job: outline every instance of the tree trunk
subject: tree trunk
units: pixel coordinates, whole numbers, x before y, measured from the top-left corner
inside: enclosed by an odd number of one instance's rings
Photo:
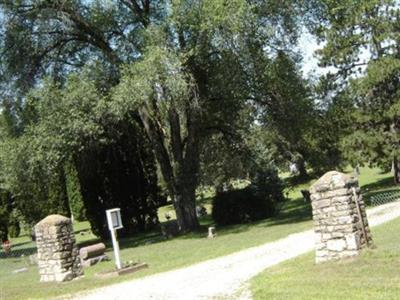
[[[174,207],[176,212],[178,224],[179,228],[181,232],[186,232],[194,230],[198,228],[199,224],[198,219],[196,214],[195,193],[193,188],[189,188],[186,186],[182,186],[182,188],[177,188],[174,197]]]
[[[7,239],[8,241],[8,228],[7,224],[0,224],[0,238],[2,243],[6,241]]]
[[[178,224],[181,232],[186,232],[194,230],[198,228],[199,224],[196,212],[196,189],[198,180],[197,176],[198,176],[199,157],[193,153],[194,155],[181,161],[181,165],[177,166],[177,173],[175,174],[174,197],[174,205],[177,215]]]
[[[400,184],[400,161],[396,158],[394,158],[393,161],[393,166],[394,180],[395,184]]]
[[[303,158],[301,157],[302,158],[298,158],[297,162],[296,160],[297,167],[298,165],[299,177],[302,178],[307,178],[308,176],[308,174],[305,166],[305,162]]]
[[[185,143],[182,142],[179,116],[174,110],[170,110],[169,117],[171,136],[171,145],[170,150],[167,146],[167,140],[163,131],[157,124],[162,122],[157,122],[150,118],[149,114],[145,108],[138,110],[147,134],[152,143],[154,152],[160,167],[165,182],[174,205],[179,228],[181,232],[187,232],[198,228],[199,224],[196,213],[195,192],[198,180],[199,159],[199,141],[196,130],[198,130],[193,123],[190,115],[187,116],[187,134]]]

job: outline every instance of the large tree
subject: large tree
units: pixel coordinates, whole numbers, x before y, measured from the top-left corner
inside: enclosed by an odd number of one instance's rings
[[[22,92],[41,80],[44,73],[62,82],[67,74],[89,64],[93,70],[98,70],[103,80],[99,87],[105,93],[120,82],[109,108],[110,112],[121,117],[137,110],[152,145],[177,213],[178,223],[183,231],[198,227],[195,211],[195,191],[199,177],[200,153],[207,137],[216,132],[223,133],[235,127],[235,121],[243,107],[250,102],[257,86],[253,86],[258,55],[271,56],[279,49],[288,49],[295,42],[299,7],[304,1],[285,2],[273,0],[268,1],[222,0],[187,1],[182,0],[162,1],[155,0],[73,1],[10,1],[2,0],[2,5],[4,17],[2,55],[2,74],[8,83],[5,90],[9,93],[12,78]]]
[[[79,76],[70,76],[63,87],[53,81],[45,82],[42,87],[31,92],[26,98],[25,109],[29,107],[36,117],[27,125],[20,136],[3,140],[0,144],[0,169],[1,187],[14,195],[16,208],[23,213],[24,219],[28,224],[33,224],[49,214],[58,213],[69,216],[74,207],[73,194],[82,193],[87,218],[96,234],[105,237],[109,233],[106,226],[104,209],[120,207],[125,226],[122,234],[142,231],[157,223],[157,201],[158,193],[155,161],[147,140],[143,138],[143,128],[137,116],[127,116],[121,122],[107,117],[107,113],[102,110],[104,100],[94,81],[87,78],[84,73]],[[68,182],[74,174],[67,170],[72,164],[76,170],[75,179],[79,181],[74,187]]]
[[[396,182],[400,183],[400,167],[399,163],[400,147],[400,125],[398,109],[400,101],[399,95],[400,81],[400,42],[399,31],[400,25],[399,2],[390,0],[356,1],[344,0],[340,1],[320,1],[320,23],[314,27],[314,31],[322,41],[326,42],[320,53],[320,65],[336,67],[337,71],[330,79],[336,92],[345,90],[345,93],[350,94],[353,101],[348,110],[354,108],[352,133],[343,142],[348,157],[354,163],[368,162],[386,166],[392,161],[394,166]]]
[[[275,2],[255,2],[251,4],[243,0],[227,1],[172,1],[171,12],[164,23],[149,30],[146,49],[141,60],[128,66],[124,71],[121,81],[116,91],[114,105],[120,108],[127,104],[128,109],[137,108],[153,146],[176,211],[180,228],[184,230],[192,229],[198,226],[195,210],[195,191],[199,181],[200,161],[203,145],[212,134],[236,131],[237,121],[252,100],[253,89],[260,88],[252,86],[252,76],[257,76],[252,69],[256,59],[251,51],[262,52],[266,58],[275,45],[278,49],[282,40],[280,35],[277,39],[267,29],[286,28],[283,16],[270,11],[280,5]]]
[[[307,173],[305,165],[306,161],[311,162],[314,154],[312,145],[312,128],[315,124],[316,117],[313,100],[311,96],[311,89],[308,82],[303,78],[295,55],[291,56],[283,51],[279,51],[273,59],[266,58],[260,59],[258,66],[260,74],[255,83],[263,88],[258,88],[254,94],[254,99],[257,106],[259,115],[258,118],[266,133],[265,138],[269,143],[275,146],[277,161],[291,162],[295,162],[298,166],[301,177],[305,177]]]
[[[69,207],[74,205],[72,199],[83,191],[87,216],[95,232],[104,236],[108,231],[104,229],[105,215],[103,210],[117,205],[122,208],[126,232],[144,229],[156,223],[157,187],[154,159],[146,139],[143,139],[143,127],[138,120],[127,114],[123,122],[110,120],[105,113],[101,118],[96,113],[96,109],[109,88],[118,82],[120,65],[124,62],[133,61],[139,52],[141,32],[156,13],[157,1],[146,1],[135,3],[131,1],[45,1],[0,1],[2,18],[1,30],[0,95],[3,109],[14,110],[6,116],[14,118],[14,137],[2,142],[2,185],[16,196],[16,204],[28,217],[25,221],[33,223],[49,213],[69,214]],[[69,73],[86,69],[91,74],[74,81],[79,85],[76,89],[67,87],[75,80],[67,78]],[[55,200],[58,196],[66,210],[57,209]],[[44,76],[50,76],[55,84],[44,84]],[[79,168],[79,174],[72,174],[67,170]],[[79,185],[71,186],[71,181],[80,180]],[[67,190],[70,203],[64,201]],[[35,86],[44,87],[30,93]],[[84,84],[89,81],[93,89]],[[89,174],[88,169],[96,171]],[[119,182],[120,188],[114,186]],[[84,92],[78,92],[83,87]]]

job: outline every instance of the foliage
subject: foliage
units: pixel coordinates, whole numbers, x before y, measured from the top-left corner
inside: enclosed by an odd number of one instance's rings
[[[399,121],[399,109],[400,99],[399,95],[400,63],[399,59],[385,58],[381,58],[379,61],[371,62],[366,70],[366,75],[358,80],[353,81],[351,89],[354,101],[357,108],[353,115],[355,126],[353,127],[354,131],[343,140],[343,146],[346,152],[347,157],[355,164],[358,162],[370,162],[386,168],[400,155]]]
[[[135,121],[128,122],[124,121],[113,124],[115,128],[109,127],[103,136],[111,141],[103,146],[90,147],[74,158],[85,207],[87,220],[91,223],[92,229],[95,234],[103,237],[109,235],[106,219],[105,210],[117,207],[121,208],[121,215],[124,228],[118,232],[123,236],[153,228],[158,223],[157,210],[160,201],[158,192],[156,168],[154,159],[147,140],[142,138],[143,133],[139,123]],[[118,133],[113,129],[118,127]]]
[[[399,104],[399,76],[400,72],[399,53],[399,39],[398,30],[400,22],[398,2],[390,0],[380,1],[321,1],[323,4],[320,16],[321,21],[313,27],[314,31],[325,45],[319,52],[321,65],[337,67],[337,73],[328,75],[333,93],[346,93],[351,101],[348,106],[347,111],[352,113],[352,125],[347,136],[342,143],[344,154],[354,165],[360,163],[373,163],[387,168],[393,160],[395,169],[396,181],[400,182],[398,159],[400,153],[399,140],[398,108]]]
[[[218,191],[213,200],[212,216],[214,220],[218,225],[241,224],[259,220],[274,216],[277,212],[284,199],[283,194],[283,186],[276,173],[272,171],[266,171],[264,172],[259,172],[255,177],[255,182],[251,185],[243,189],[219,192]]]
[[[349,162],[345,154],[341,143],[344,137],[351,133],[353,122],[352,114],[354,110],[351,95],[345,92],[341,92],[334,95],[328,95],[331,91],[324,83],[322,79],[314,89],[315,97],[320,100],[315,109],[314,125],[310,133],[310,142],[309,146],[315,154],[309,157],[310,164],[313,168],[314,174],[321,175],[327,171],[335,169],[343,169]]]
[[[2,242],[8,239],[9,227],[8,229],[11,206],[10,208],[9,194],[6,191],[0,190],[0,241]]]
[[[10,238],[15,238],[19,236],[21,231],[21,230],[20,226],[19,221],[14,221],[14,223],[10,223],[8,227],[8,231]]]
[[[143,230],[157,222],[156,209],[157,197],[157,180],[154,160],[145,139],[140,138],[143,134],[141,124],[135,121],[119,123],[107,116],[103,109],[106,105],[106,98],[96,89],[96,81],[89,78],[86,73],[69,77],[63,87],[51,81],[45,82],[43,86],[29,93],[24,109],[30,109],[34,117],[24,130],[22,136],[4,140],[1,155],[3,186],[16,197],[16,206],[21,212],[29,224],[33,224],[50,213],[57,213],[70,216],[70,208],[78,211],[77,216],[82,213],[82,206],[79,202],[82,193],[85,210],[95,233],[107,237],[108,231],[105,227],[105,208],[121,207],[125,225],[125,233]]]
[[[55,83],[53,99],[61,99],[64,103],[50,102],[44,93],[36,98],[37,106],[41,106],[40,122],[35,123],[35,113],[29,114],[29,101],[23,101],[23,111],[29,116],[27,121],[31,126],[32,135],[41,133],[43,150],[39,161],[52,169],[63,168],[63,164],[73,154],[83,152],[81,140],[92,141],[101,135],[104,128],[111,123],[108,118],[117,116],[118,121],[129,121],[128,115],[138,113],[151,144],[170,196],[174,201],[181,229],[189,230],[198,226],[195,210],[195,191],[200,179],[203,145],[215,134],[235,133],[252,97],[265,87],[252,83],[266,81],[256,72],[259,54],[268,57],[276,55],[279,50],[288,51],[296,42],[300,11],[303,1],[284,2],[275,0],[264,1],[226,0],[188,1],[183,0],[163,1],[154,0],[130,1],[2,1],[2,38],[0,43],[2,91],[16,103],[18,99],[25,99],[30,88],[45,85],[44,78],[49,75]],[[84,80],[81,87],[72,85],[68,74],[82,71],[86,67],[97,83],[91,85]],[[218,141],[219,153],[226,148],[235,149],[233,142],[224,146]],[[82,95],[82,106],[72,99],[79,99],[78,92]],[[94,97],[105,105],[101,108],[93,101]],[[66,125],[60,124],[60,120],[72,120]],[[113,97],[105,97],[112,89]],[[103,145],[101,141],[98,145],[100,153]],[[249,115],[248,125],[253,120]],[[83,107],[90,103],[92,107]]]
[[[138,57],[143,41],[143,30],[153,18],[161,20],[165,6],[159,5],[164,1],[146,0],[137,5],[127,1],[113,1],[109,3],[102,1],[1,1],[0,6],[1,13],[0,66],[2,105],[8,104],[13,113],[6,116],[18,126],[18,133],[3,141],[0,155],[3,164],[1,181],[5,189],[15,195],[17,205],[32,224],[49,212],[59,212],[60,205],[64,207],[67,193],[71,201],[68,207],[78,211],[77,215],[82,213],[79,185],[89,185],[88,180],[81,184],[77,179],[79,174],[69,175],[71,161],[82,161],[82,157],[90,157],[85,165],[104,172],[96,176],[98,185],[106,185],[103,194],[98,186],[93,186],[88,200],[92,209],[98,205],[101,192],[105,202],[108,197],[113,199],[109,204],[103,203],[106,208],[110,205],[121,206],[118,201],[127,201],[132,204],[124,215],[127,231],[142,230],[144,226],[133,223],[145,217],[147,225],[156,222],[154,204],[146,204],[148,194],[150,203],[155,202],[157,197],[153,191],[157,188],[151,149],[138,143],[144,137],[138,137],[138,133],[143,134],[139,123],[129,128],[138,132],[126,135],[127,124],[132,124],[131,111],[121,118],[128,123],[122,126],[122,131],[105,110],[104,96],[118,81],[121,63],[133,61]],[[127,182],[123,190],[108,189],[107,182],[111,178]],[[101,232],[105,217],[97,210],[95,214],[101,215],[93,225],[95,232]],[[119,171],[112,167],[115,148],[118,153]],[[100,156],[90,159],[92,151],[109,157],[105,163]],[[78,71],[82,77],[68,75]],[[134,138],[129,145],[124,137]],[[132,207],[141,207],[132,213]],[[148,208],[151,216],[146,215]],[[59,197],[62,203],[55,201]],[[7,127],[8,132],[13,128]]]
[[[77,221],[82,221],[86,220],[86,213],[84,205],[84,200],[82,195],[81,188],[78,176],[78,173],[75,166],[72,161],[65,164],[64,170],[66,179],[66,186],[68,201],[73,219]]]
[[[253,125],[252,132],[254,136],[249,139],[251,144],[259,148],[261,141],[268,149],[267,154],[274,163],[282,169],[287,170],[289,162],[296,163],[301,177],[307,177],[307,167],[318,173],[327,169],[337,167],[341,162],[341,157],[338,153],[339,143],[335,136],[330,134],[336,130],[326,120],[330,113],[318,107],[314,87],[304,79],[301,73],[298,55],[290,55],[280,50],[274,59],[259,56],[257,68],[261,74],[253,84],[264,88],[254,91],[254,101],[256,105],[257,118],[259,125]]]

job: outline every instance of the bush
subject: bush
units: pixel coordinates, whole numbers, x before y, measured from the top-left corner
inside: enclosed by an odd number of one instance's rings
[[[16,238],[20,236],[21,230],[21,225],[20,221],[22,217],[18,210],[14,209],[13,209],[9,216],[8,227],[8,231],[9,237],[14,238]]]
[[[80,222],[86,220],[86,213],[84,205],[83,196],[82,198],[81,188],[76,168],[73,162],[69,162],[65,165],[66,185],[66,189],[69,203],[71,212],[71,214],[75,220]]]
[[[213,205],[212,216],[215,222],[219,225],[240,224],[259,220],[274,216],[277,212],[280,205],[284,200],[283,192],[283,187],[279,178],[269,174],[266,177],[264,173],[263,176],[259,176],[257,182],[243,189],[217,193],[213,200]]]
[[[15,238],[19,237],[21,231],[19,222],[15,222],[10,224],[9,223],[8,230],[9,235],[11,238]]]
[[[212,216],[215,222],[219,225],[240,224],[263,219],[275,215],[277,211],[278,203],[284,198],[278,199],[274,199],[271,194],[259,190],[256,186],[252,185],[244,189],[218,193],[213,200],[213,205]]]

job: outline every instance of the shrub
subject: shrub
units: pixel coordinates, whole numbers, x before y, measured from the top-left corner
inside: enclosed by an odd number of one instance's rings
[[[260,176],[259,181],[243,189],[217,193],[213,200],[213,205],[212,216],[215,222],[219,225],[240,224],[259,220],[274,216],[277,212],[280,205],[284,199],[283,192],[283,187],[279,178],[280,177],[270,175],[268,176]]]
[[[66,189],[69,203],[71,212],[71,214],[76,221],[86,221],[86,213],[84,205],[83,196],[82,198],[81,188],[76,168],[72,161],[65,165],[66,185]]]
[[[21,231],[19,222],[14,222],[10,224],[9,223],[8,229],[8,233],[11,238],[15,238],[19,237]]]
[[[262,219],[274,214],[274,204],[266,199],[259,193],[255,191],[254,187],[251,186],[244,189],[217,193],[213,200],[213,205],[212,216],[215,222],[220,225],[239,224]]]
[[[11,213],[9,214],[8,227],[8,231],[9,237],[14,238],[16,238],[20,236],[21,232],[21,227],[25,226],[24,225],[24,218],[20,211],[17,209],[12,209]]]

